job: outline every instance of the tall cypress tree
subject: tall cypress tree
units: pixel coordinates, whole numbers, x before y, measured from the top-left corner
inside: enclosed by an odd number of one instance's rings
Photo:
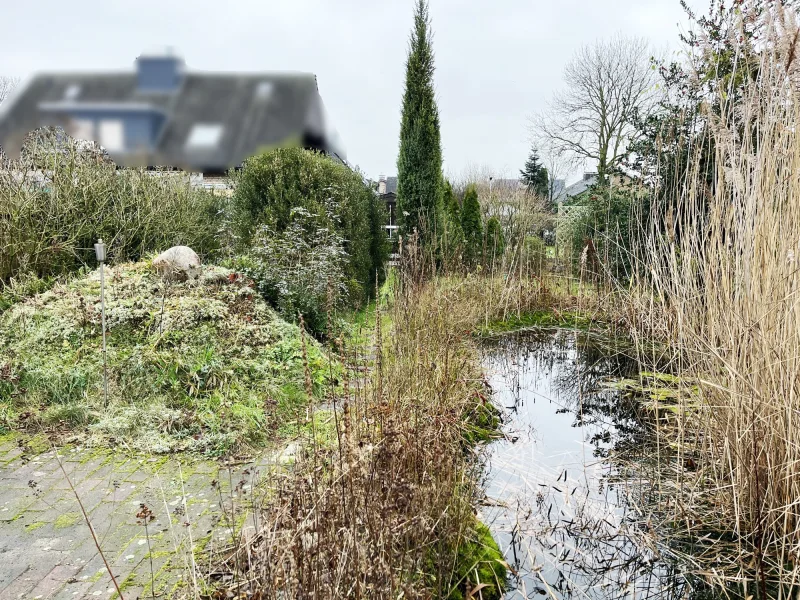
[[[403,102],[398,163],[398,180],[397,199],[399,223],[403,233],[408,234],[415,229],[419,232],[422,245],[433,246],[442,229],[443,177],[439,115],[435,97],[433,78],[435,68],[428,6],[426,0],[417,0],[414,17],[414,27],[410,37]]]

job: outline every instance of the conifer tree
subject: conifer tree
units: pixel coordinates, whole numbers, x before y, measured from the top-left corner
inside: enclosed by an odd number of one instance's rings
[[[544,198],[548,198],[549,188],[549,178],[547,170],[540,160],[538,151],[535,147],[532,148],[524,168],[520,172],[520,180],[525,185],[529,192],[534,193]]]
[[[461,212],[461,228],[464,239],[464,261],[467,265],[472,266],[476,263],[480,256],[483,242],[482,221],[480,207],[476,186],[472,185],[466,191]]]
[[[442,231],[443,194],[442,158],[439,115],[435,97],[433,78],[435,68],[428,6],[426,0],[417,0],[414,17],[414,27],[411,34],[406,69],[406,80],[403,100],[398,165],[398,181],[397,200],[400,231],[406,235],[417,229],[422,245],[433,247]]]
[[[444,182],[444,203],[447,216],[450,220],[460,226],[460,207],[458,199],[452,187],[451,183],[446,179]]]
[[[445,232],[441,240],[441,247],[444,254],[444,258],[449,259],[455,258],[461,250],[463,243],[463,237],[460,219],[461,211],[458,199],[449,181],[445,180],[443,193],[444,213],[444,221]]]
[[[505,248],[505,240],[503,231],[499,220],[493,216],[488,220],[486,228],[486,254],[487,262],[491,264],[494,261],[501,262]]]

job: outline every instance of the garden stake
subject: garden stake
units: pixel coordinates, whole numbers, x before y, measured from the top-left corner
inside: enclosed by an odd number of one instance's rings
[[[100,265],[101,304],[102,347],[103,362],[104,406],[108,408],[108,391],[106,335],[106,318],[104,298],[104,263],[106,259],[106,247],[101,237],[94,246],[96,257]]]

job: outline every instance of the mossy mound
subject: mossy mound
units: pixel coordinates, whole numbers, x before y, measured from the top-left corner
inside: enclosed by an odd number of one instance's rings
[[[12,429],[35,422],[52,431],[70,432],[94,442],[123,445],[146,451],[192,450],[214,455],[244,451],[295,430],[297,412],[307,404],[300,330],[279,318],[258,296],[251,283],[232,271],[206,265],[197,279],[181,283],[164,284],[147,261],[106,268],[106,289],[108,405],[104,399],[99,270],[18,303],[0,315],[0,428]],[[315,392],[323,390],[331,369],[320,346],[307,337],[307,351]]]
[[[507,571],[507,564],[503,558],[502,554],[488,527],[476,519],[474,523],[472,534],[462,541],[458,549],[456,570],[455,575],[458,585],[453,588],[449,595],[449,600],[461,600],[472,597],[481,597],[485,600],[501,600],[506,585]],[[480,589],[480,594],[476,594],[476,588]]]

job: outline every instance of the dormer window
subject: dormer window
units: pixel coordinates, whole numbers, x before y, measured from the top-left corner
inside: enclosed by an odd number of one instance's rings
[[[223,124],[195,124],[190,131],[186,143],[186,148],[190,150],[195,150],[212,149],[219,145],[223,132]]]
[[[125,150],[125,145],[124,126],[122,121],[118,119],[102,119],[99,124],[98,131],[101,145],[109,152],[121,152]]]

